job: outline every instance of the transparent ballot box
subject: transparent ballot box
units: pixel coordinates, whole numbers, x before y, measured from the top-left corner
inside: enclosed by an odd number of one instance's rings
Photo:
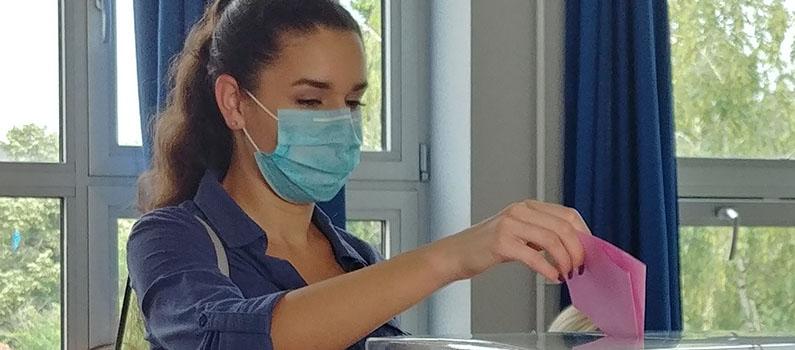
[[[444,350],[448,349],[465,350],[524,350],[535,349],[544,350],[573,349],[582,350],[605,349],[686,349],[693,350],[700,349],[707,350],[730,349],[795,349],[795,334],[746,335],[731,333],[690,334],[674,333],[647,333],[644,339],[635,340],[617,339],[594,333],[548,333],[544,334],[524,333],[517,334],[473,335],[474,336],[436,338],[420,337],[371,338],[367,342],[366,350]]]

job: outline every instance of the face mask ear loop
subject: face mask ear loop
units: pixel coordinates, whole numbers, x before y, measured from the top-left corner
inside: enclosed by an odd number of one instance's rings
[[[275,115],[257,99],[251,92],[246,89],[242,89],[249,97],[253,99],[256,104],[275,120],[277,121],[279,120],[277,116]]]
[[[246,128],[244,128],[242,129],[244,134],[255,149],[258,153],[261,153],[261,151],[257,145],[253,140],[249,133],[247,132]]]

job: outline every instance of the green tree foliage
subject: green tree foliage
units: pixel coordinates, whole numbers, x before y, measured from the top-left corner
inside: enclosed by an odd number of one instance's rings
[[[739,235],[737,255],[733,261],[728,260],[732,228],[722,227],[685,227],[680,231],[682,292],[685,329],[689,331],[737,330],[747,332],[790,332],[795,329],[795,282],[791,272],[795,267],[795,228],[773,228],[765,227],[743,228]]]
[[[60,319],[61,203],[60,199],[40,198],[18,198],[0,197],[0,285],[0,343],[6,343],[14,349],[54,349],[60,347]],[[11,129],[6,136],[7,142],[0,143],[0,152],[17,161],[59,161],[58,135],[46,133],[44,129],[33,125],[26,125]],[[22,235],[19,247],[14,251],[11,237],[16,230]]]
[[[791,158],[795,157],[795,54],[791,40],[794,14],[784,6],[784,0],[670,0],[671,37],[677,149],[680,156],[692,157],[763,158]]]
[[[783,0],[669,0],[677,150],[680,157],[754,158],[795,158],[795,83],[793,79],[795,56],[792,43],[795,14],[785,7]],[[682,289],[685,329],[691,331],[736,330],[747,332],[795,331],[795,280],[791,273],[795,267],[795,228],[745,228],[741,229],[737,258],[728,262],[731,229],[712,227],[683,227],[680,232]]]
[[[59,162],[59,139],[57,134],[51,133],[48,134],[45,129],[33,124],[28,124],[20,127],[15,127],[8,131],[5,142],[0,141],[0,154],[5,154],[5,160],[19,162]]]
[[[347,228],[349,232],[368,243],[377,249],[380,249],[382,242],[383,227],[381,221],[347,221]]]

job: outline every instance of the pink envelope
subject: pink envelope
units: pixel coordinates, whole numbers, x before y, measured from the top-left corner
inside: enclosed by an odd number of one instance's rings
[[[597,327],[608,336],[623,338],[642,338],[644,334],[646,265],[634,257],[609,243],[597,237],[582,234],[579,238],[585,249],[585,270],[582,276],[576,276],[567,282],[573,305],[590,318]]]

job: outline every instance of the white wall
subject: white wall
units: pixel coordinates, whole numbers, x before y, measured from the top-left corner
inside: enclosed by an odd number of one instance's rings
[[[502,0],[498,1],[472,1],[472,104],[471,127],[472,138],[471,209],[473,223],[486,219],[513,202],[535,197],[535,171],[536,155],[534,151],[536,141],[534,68],[535,62],[534,42],[535,34],[532,3],[527,0]],[[516,263],[496,267],[472,280],[472,330],[477,333],[511,332],[529,330],[534,323],[535,309],[534,278],[530,271]]]
[[[431,35],[430,74],[432,178],[429,188],[431,239],[437,239],[485,219],[512,202],[529,198],[559,201],[562,175],[562,105],[562,56],[563,2],[555,0],[433,0],[430,6]],[[536,329],[538,322],[544,329],[557,309],[558,287],[537,283],[535,275],[519,264],[508,264],[493,269],[472,280],[451,286],[431,298],[430,332],[436,334],[519,332]]]
[[[471,155],[471,129],[470,125],[471,103],[471,0],[437,0],[430,2],[431,19],[430,82],[431,116],[430,120],[431,178],[429,189],[430,206],[430,239],[435,240],[464,229],[471,225]],[[470,332],[470,281],[462,281],[447,287],[432,296],[429,303],[429,331],[433,334],[465,334]]]

